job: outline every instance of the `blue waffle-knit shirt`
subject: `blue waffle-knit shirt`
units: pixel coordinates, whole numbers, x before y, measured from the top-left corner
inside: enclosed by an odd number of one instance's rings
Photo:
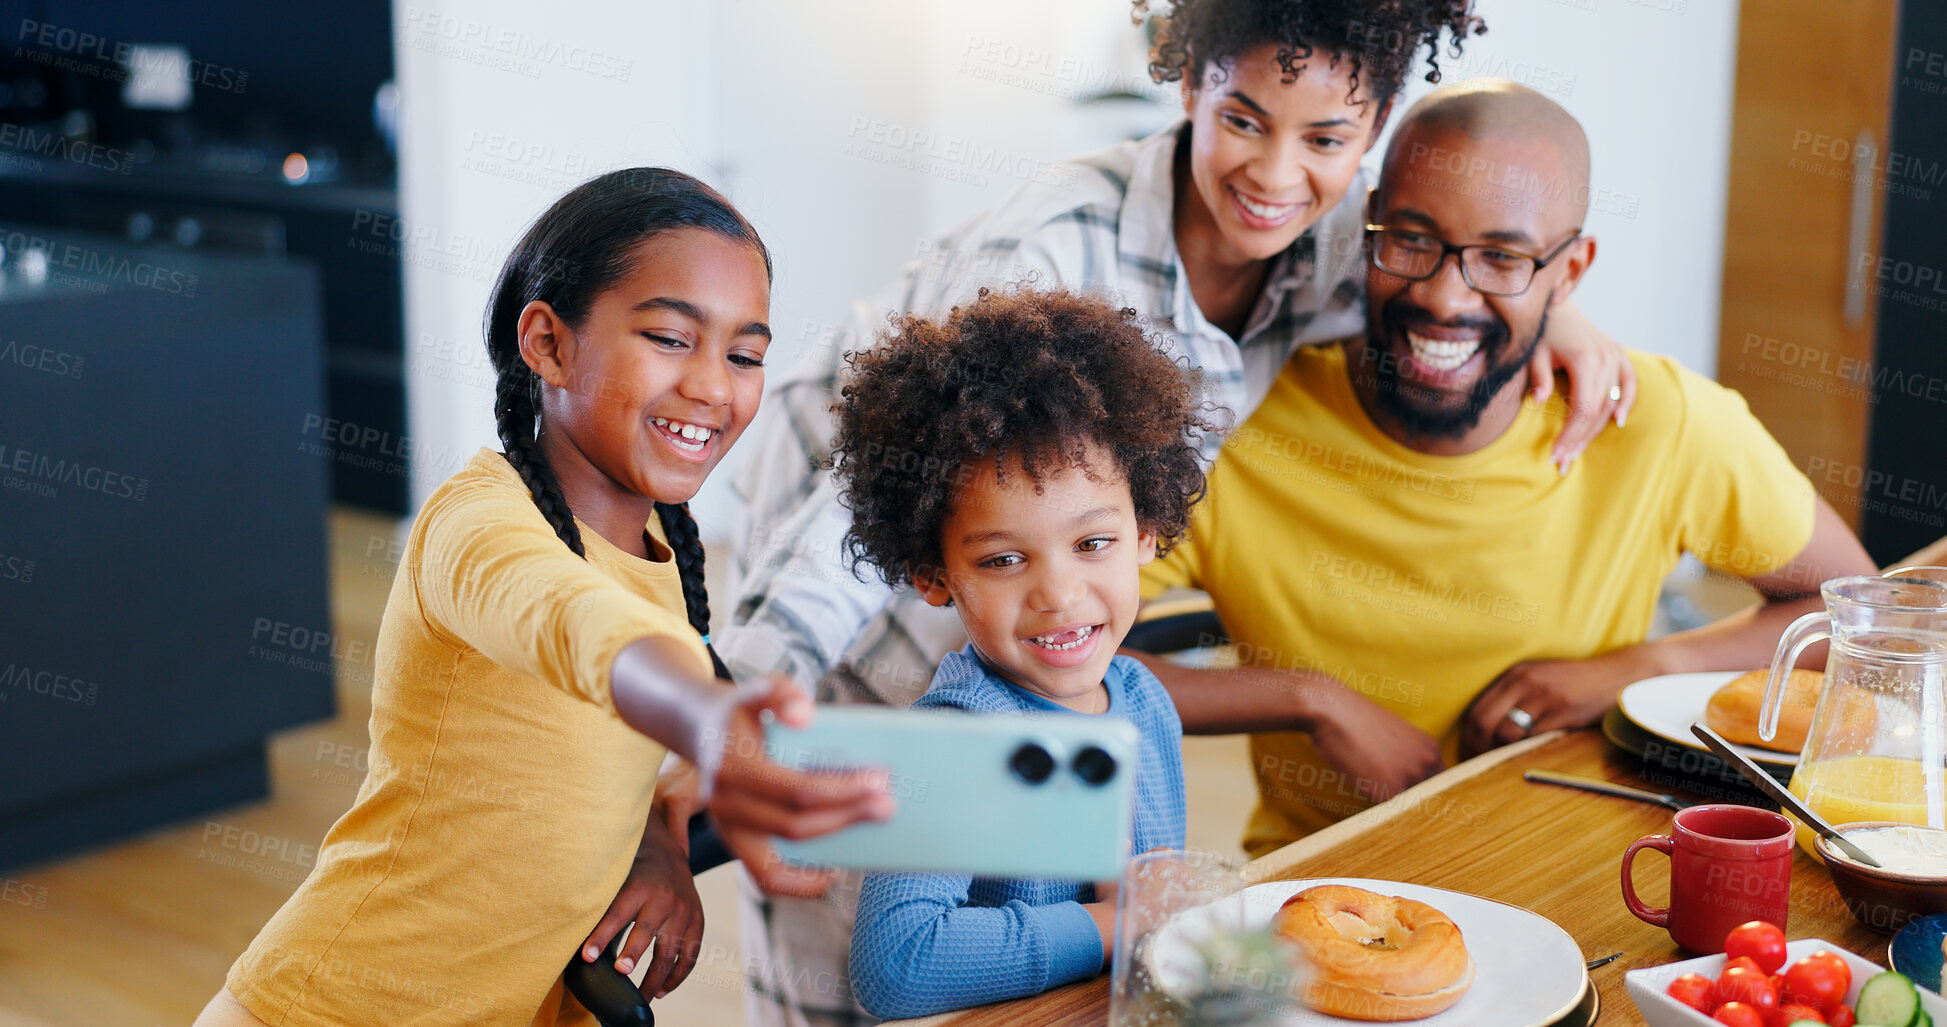
[[[855,997],[867,1011],[881,1018],[906,1018],[1032,995],[1102,972],[1103,938],[1082,904],[1097,901],[1093,882],[1034,879],[1004,879],[928,873],[871,873],[862,882],[849,967]],[[1137,660],[1118,654],[1104,676],[1111,703],[1104,716],[1127,718],[1141,733],[1130,852],[1141,853],[1157,847],[1184,848],[1186,804],[1181,759],[1182,727],[1171,699],[1159,680]],[[986,667],[970,645],[945,657],[926,693],[912,708],[957,708],[977,713],[1051,713],[1088,717],[1009,683]]]

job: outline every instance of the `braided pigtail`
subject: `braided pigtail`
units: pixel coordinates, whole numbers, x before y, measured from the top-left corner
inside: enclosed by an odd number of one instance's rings
[[[705,576],[705,552],[697,525],[686,504],[657,503],[655,507],[679,572],[688,620],[693,628],[704,637],[716,676],[729,679],[728,669],[710,644],[710,613]]]
[[[538,376],[522,362],[513,362],[503,367],[497,377],[495,411],[496,425],[506,458],[517,471],[528,488],[537,506],[557,535],[575,554],[586,559],[585,547],[557,478],[536,442],[537,420],[534,397]]]

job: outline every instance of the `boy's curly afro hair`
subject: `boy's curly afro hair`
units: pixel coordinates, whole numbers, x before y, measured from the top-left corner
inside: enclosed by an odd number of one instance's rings
[[[1399,91],[1420,47],[1427,49],[1427,82],[1440,82],[1439,41],[1443,29],[1451,35],[1455,56],[1468,35],[1485,33],[1484,21],[1471,13],[1472,0],[1172,0],[1166,14],[1156,15],[1157,28],[1150,66],[1151,77],[1160,83],[1200,78],[1212,61],[1222,66],[1254,46],[1274,43],[1286,84],[1295,80],[1303,63],[1317,51],[1330,55],[1333,64],[1349,59],[1354,94],[1363,80],[1368,97],[1384,102]],[[1150,15],[1153,0],[1132,0],[1138,22]]]
[[[867,562],[894,586],[942,564],[941,528],[953,507],[956,489],[985,460],[1002,472],[1018,456],[1023,472],[1037,484],[1044,469],[1066,465],[1084,467],[1096,478],[1118,471],[1130,484],[1137,523],[1156,535],[1159,552],[1180,538],[1205,484],[1195,440],[1214,428],[1203,418],[1196,378],[1148,341],[1132,309],[1118,309],[1077,293],[1019,288],[981,291],[974,302],[954,308],[943,321],[912,315],[897,317],[876,347],[847,356],[851,367],[835,409],[834,476],[854,520],[845,540],[855,569]],[[1113,456],[1116,468],[1086,468],[1084,460],[1091,444]]]

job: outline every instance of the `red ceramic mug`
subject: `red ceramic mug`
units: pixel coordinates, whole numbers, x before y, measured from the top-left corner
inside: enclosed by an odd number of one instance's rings
[[[1666,929],[1679,946],[1698,954],[1722,953],[1726,935],[1737,925],[1753,920],[1766,920],[1783,930],[1786,926],[1794,835],[1792,823],[1778,813],[1741,805],[1699,805],[1675,813],[1672,835],[1645,836],[1631,844],[1621,859],[1621,884],[1626,905],[1637,918]],[[1671,899],[1668,908],[1647,908],[1637,897],[1631,877],[1633,859],[1644,848],[1655,848],[1671,856]]]

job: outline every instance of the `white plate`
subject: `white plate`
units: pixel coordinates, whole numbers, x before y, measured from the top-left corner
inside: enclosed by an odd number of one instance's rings
[[[1468,894],[1399,882],[1350,878],[1274,882],[1253,886],[1225,900],[1185,911],[1158,929],[1149,949],[1152,970],[1162,990],[1180,996],[1193,988],[1192,977],[1201,963],[1192,945],[1218,917],[1235,911],[1235,902],[1243,902],[1242,926],[1248,930],[1266,925],[1288,897],[1313,886],[1338,883],[1427,903],[1449,916],[1461,930],[1463,941],[1476,964],[1475,980],[1460,1001],[1440,1014],[1412,1022],[1430,1027],[1513,1027],[1549,1024],[1570,1013],[1581,999],[1586,977],[1580,949],[1569,935],[1551,921],[1527,910]],[[1347,1024],[1356,1022],[1298,1008],[1280,1022],[1291,1025]]]
[[[1710,752],[1690,731],[1691,724],[1704,720],[1708,700],[1720,688],[1742,672],[1699,672],[1657,676],[1624,687],[1617,700],[1625,717],[1653,735],[1683,747],[1701,752]],[[1734,744],[1734,749],[1756,761],[1777,766],[1792,767],[1798,764],[1798,755]]]
[[[1666,994],[1669,984],[1684,973],[1697,973],[1713,979],[1722,971],[1727,957],[1719,954],[1642,969],[1628,971],[1625,975],[1626,990],[1651,1027],[1719,1027],[1716,1021],[1678,1002]],[[1885,969],[1839,946],[1817,938],[1787,942],[1787,966],[1819,949],[1826,949],[1843,957],[1852,969],[1852,983],[1845,1002],[1854,1006],[1866,980]],[[1918,989],[1922,1008],[1938,1023],[1947,1022],[1947,1001],[1925,989]]]

